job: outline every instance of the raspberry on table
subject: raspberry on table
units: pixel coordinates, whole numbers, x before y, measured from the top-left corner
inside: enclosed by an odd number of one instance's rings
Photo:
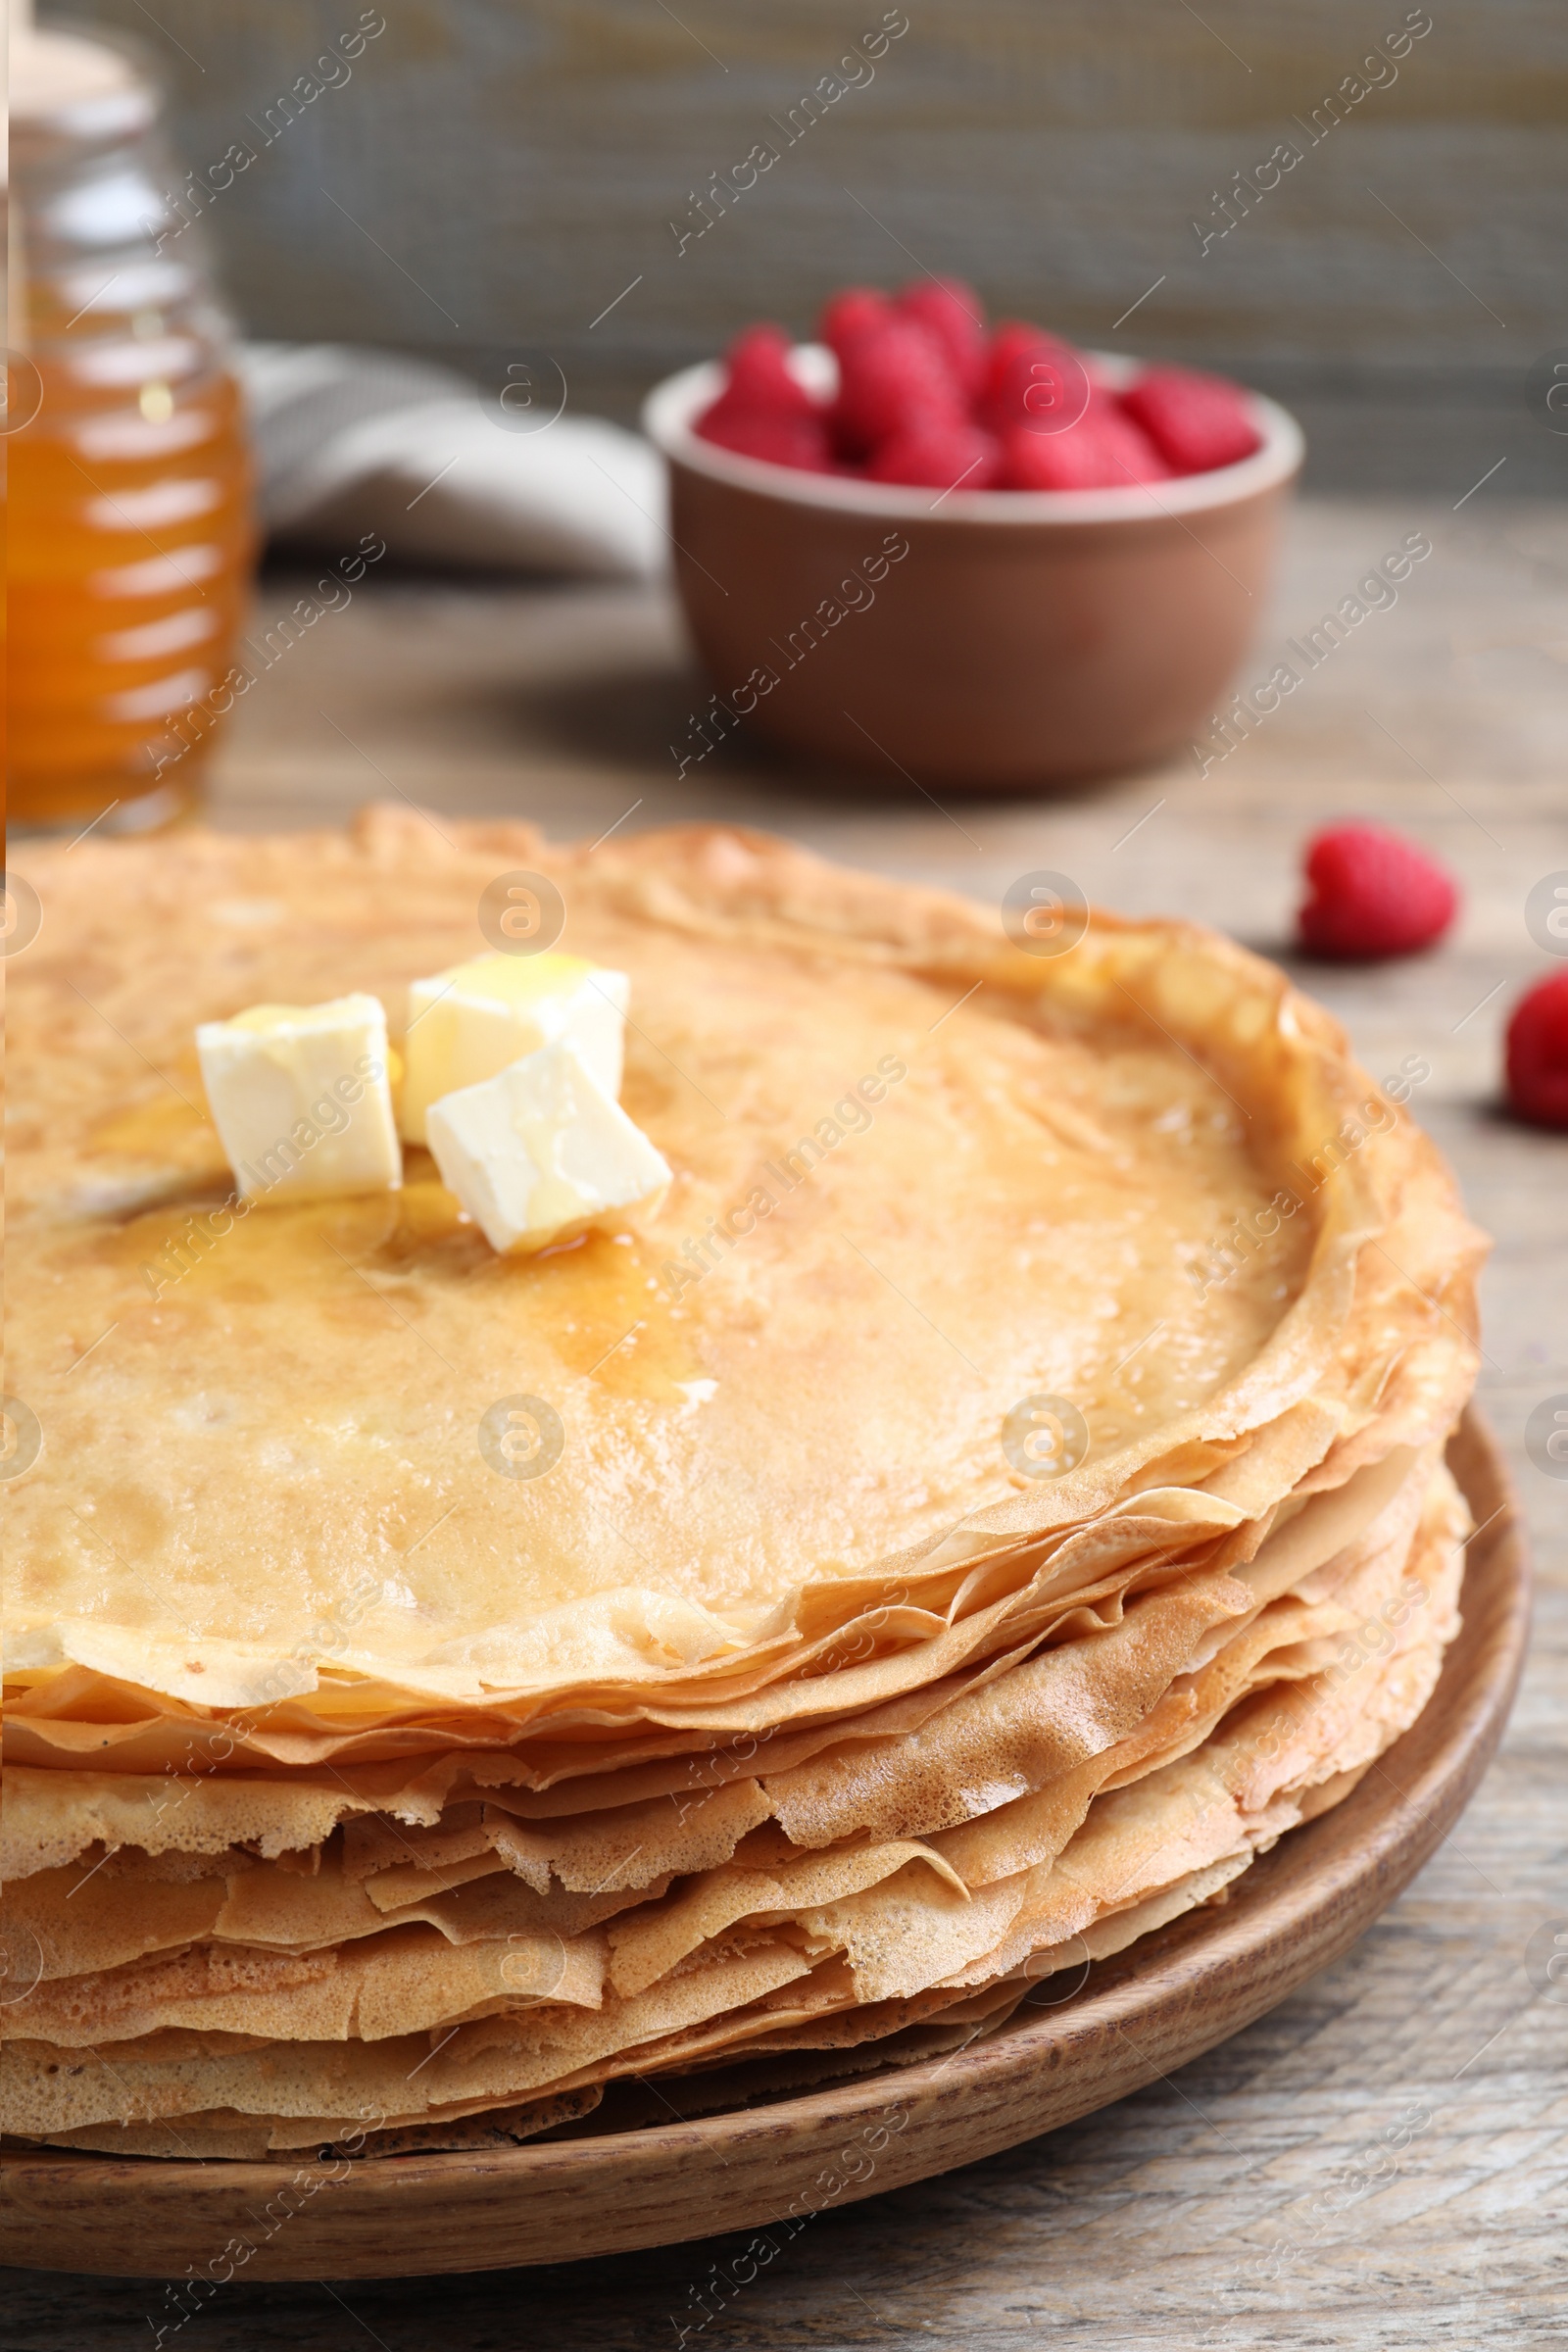
[[[1205,471],[1238,462],[1256,451],[1261,438],[1248,412],[1241,388],[1219,377],[1174,368],[1153,368],[1145,371],[1121,396],[1121,406],[1149,436],[1176,473]]]
[[[954,374],[966,397],[973,398],[984,382],[987,366],[987,338],[983,306],[976,292],[963,281],[953,278],[918,279],[903,289],[897,300],[898,312],[923,325],[944,346]]]
[[[1534,1124],[1568,1131],[1568,971],[1558,971],[1532,987],[1516,1004],[1506,1031],[1505,1064],[1508,1099],[1518,1116]]]
[[[1419,846],[1397,833],[1369,824],[1348,823],[1320,832],[1308,846],[1304,866],[1309,895],[1298,911],[1299,940],[1308,951],[1321,956],[1348,960],[1373,960],[1414,954],[1434,944],[1450,926],[1460,902],[1457,886],[1446,868]]]
[[[965,491],[997,487],[1002,478],[1001,453],[993,436],[961,420],[934,419],[917,423],[889,438],[877,449],[864,470],[868,478],[882,482]]]

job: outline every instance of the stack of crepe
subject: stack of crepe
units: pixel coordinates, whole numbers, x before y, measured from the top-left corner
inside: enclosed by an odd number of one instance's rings
[[[11,1060],[24,1123],[13,1245],[11,1386],[37,1421],[38,1454],[13,1483],[7,1685],[5,2129],[59,2144],[175,2157],[484,2146],[570,2124],[618,2077],[780,2086],[948,2048],[1000,2026],[1032,1988],[1225,1895],[1258,1851],[1346,1795],[1427,1702],[1455,1625],[1467,1516],[1443,1451],[1474,1378],[1474,1234],[1432,1146],[1276,970],[1196,927],[1096,916],[1075,946],[1041,956],[975,905],[841,871],[761,837],[701,827],[570,851],[514,826],[447,828],[378,809],[343,837],[76,849],[33,858],[44,929],[19,962]],[[656,1217],[538,1260],[497,1259],[415,1152],[401,1194],[231,1212],[188,1032],[252,1004],[378,992],[398,1028],[408,983],[477,953],[483,894],[521,869],[557,884],[569,948],[632,977],[625,1103],[676,1171]],[[516,1477],[475,1434],[497,1401],[560,1415],[560,1458]],[[1056,1450],[1017,1442],[1046,1413]]]

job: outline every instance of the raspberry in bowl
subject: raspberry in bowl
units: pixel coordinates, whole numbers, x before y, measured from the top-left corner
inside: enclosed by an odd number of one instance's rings
[[[1271,401],[1220,378],[1075,348],[1026,321],[990,327],[971,289],[926,278],[898,295],[849,288],[826,305],[819,343],[794,347],[777,327],[748,328],[725,358],[670,376],[646,401],[644,426],[669,465],[675,573],[688,623],[724,708],[800,752],[954,788],[1022,791],[1140,765],[1202,734],[1259,620],[1285,502],[1302,458],[1298,424]]]

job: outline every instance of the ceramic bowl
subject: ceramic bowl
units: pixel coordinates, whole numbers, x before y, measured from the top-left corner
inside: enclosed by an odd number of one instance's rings
[[[1142,487],[1067,492],[935,491],[797,471],[739,456],[698,438],[691,426],[722,387],[722,368],[710,362],[667,377],[646,400],[644,429],[668,462],[674,568],[687,621],[716,692],[672,750],[678,763],[697,760],[742,719],[801,753],[952,788],[1027,790],[1151,763],[1202,734],[1260,621],[1286,500],[1304,454],[1301,431],[1290,414],[1259,394],[1247,395],[1261,446],[1238,465]],[[802,380],[830,390],[836,364],[824,348],[805,345],[793,357]],[[1140,362],[1093,354],[1096,370],[1114,385],[1132,379]]]

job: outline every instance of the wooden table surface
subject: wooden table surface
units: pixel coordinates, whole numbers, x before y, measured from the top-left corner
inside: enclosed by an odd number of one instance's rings
[[[1494,1235],[1481,1396],[1512,1459],[1537,1546],[1541,1588],[1533,1658],[1504,1751],[1452,1838],[1353,1952],[1258,2024],[1175,2076],[1084,2122],[941,2180],[823,2216],[764,2266],[723,2238],[578,2266],[400,2283],[225,2289],[178,2328],[179,2352],[623,2352],[683,2342],[713,2352],[927,2345],[939,2352],[1060,2340],[1105,2352],[1271,2347],[1538,2347],[1568,2340],[1568,1991],[1534,1988],[1524,1955],[1542,1922],[1568,1921],[1568,1492],[1526,1458],[1522,1433],[1532,1407],[1568,1388],[1568,1142],[1510,1125],[1494,1096],[1501,1023],[1519,988],[1556,966],[1526,933],[1523,901],[1540,876],[1568,866],[1568,509],[1494,502],[1486,490],[1454,512],[1448,498],[1298,509],[1281,586],[1247,677],[1413,527],[1429,531],[1435,554],[1247,745],[1200,778],[1192,760],[1047,802],[930,802],[904,779],[820,775],[731,746],[677,778],[669,750],[705,697],[662,593],[373,580],[280,658],[250,697],[215,773],[214,815],[226,826],[274,829],[335,819],[368,797],[404,795],[431,813],[520,812],[557,836],[719,816],[775,828],[848,861],[996,898],[1018,873],[1049,866],[1118,908],[1197,915],[1286,960],[1299,840],[1336,812],[1371,814],[1425,839],[1463,874],[1467,907],[1440,955],[1380,969],[1301,971],[1382,1077],[1414,1053],[1432,1065],[1413,1105],[1459,1170],[1473,1213]],[[112,2352],[174,2340],[181,2310],[157,2286],[9,2274],[5,2296],[17,2352]],[[263,627],[294,602],[294,574],[271,573],[259,592]]]

